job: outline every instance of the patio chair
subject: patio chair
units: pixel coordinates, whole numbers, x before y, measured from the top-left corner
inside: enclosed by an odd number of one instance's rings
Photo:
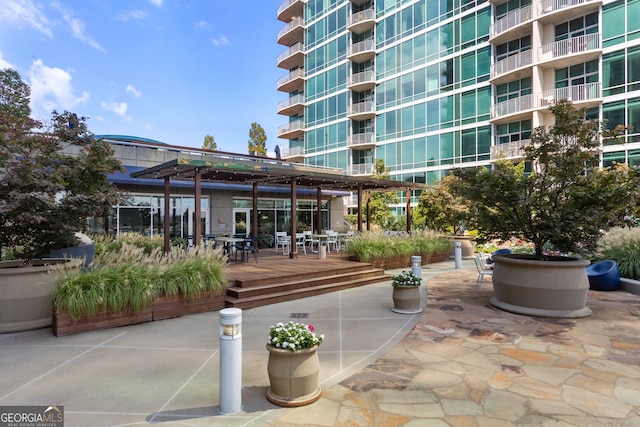
[[[303,232],[305,236],[305,242],[311,252],[317,252],[317,247],[320,243],[319,239],[313,237],[313,233],[309,230],[310,231],[305,231]],[[316,246],[316,250],[314,250],[314,245]]]
[[[475,289],[477,290],[480,286],[482,282],[485,275],[492,276],[493,270],[485,264],[483,260],[482,255],[476,253],[475,258],[475,262],[478,272],[478,276]]]
[[[249,258],[249,254],[253,254],[255,260],[258,264],[258,255],[256,247],[258,239],[255,236],[245,237],[244,242],[240,243],[236,246],[235,257],[235,261],[237,262],[238,251],[241,253],[241,262],[243,263],[248,262]]]
[[[586,267],[587,274],[590,285],[590,289],[601,291],[612,291],[617,289],[620,284],[620,271],[617,263],[613,260],[605,260]]]
[[[327,251],[330,252],[331,248],[331,245],[333,245],[336,252],[340,251],[340,243],[338,237],[338,233],[334,231],[330,230],[327,230],[326,235],[327,233],[327,238],[326,243],[327,247]]]
[[[297,248],[301,247],[305,255],[306,255],[306,237],[304,233],[296,233],[295,240],[296,251],[297,253]]]
[[[276,255],[278,252],[278,248],[282,246],[282,251],[283,255],[288,254],[290,250],[291,241],[289,236],[288,236],[286,232],[276,232]]]

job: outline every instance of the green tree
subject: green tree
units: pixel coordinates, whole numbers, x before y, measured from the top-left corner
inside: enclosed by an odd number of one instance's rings
[[[603,169],[598,168],[598,151],[601,135],[607,138],[617,136],[604,133],[601,121],[585,120],[584,111],[575,109],[570,101],[564,100],[549,108],[555,117],[555,125],[548,127],[538,127],[533,131],[530,145],[525,148],[525,161],[533,167],[531,174],[525,172],[525,162],[518,164],[505,160],[497,161],[493,168],[454,169],[453,174],[460,179],[455,181],[455,194],[469,200],[477,228],[485,237],[506,240],[513,236],[535,244],[536,256],[543,259],[543,247],[548,244],[561,251],[579,253],[593,249],[601,233],[612,225],[622,224],[625,213],[630,212],[637,203],[637,187],[640,182],[638,171],[621,164]]]
[[[390,205],[398,203],[398,198],[397,193],[392,191],[393,192],[371,192],[369,197],[370,213],[370,223],[379,225],[380,227],[388,229],[393,228],[394,224],[394,219]],[[383,179],[390,179],[390,168],[385,167],[384,160],[382,159],[375,159],[374,170],[372,174],[372,178]]]
[[[262,157],[266,157],[267,154],[266,149],[266,144],[267,138],[264,130],[257,122],[253,122],[249,131],[248,152],[249,154],[258,156]]]
[[[112,146],[101,140],[96,140],[86,127],[86,118],[67,112],[60,114],[54,111],[50,125],[45,129],[42,123],[29,118],[30,112],[29,105],[30,89],[14,70],[1,70],[0,75],[0,113],[2,117],[0,124],[0,172],[3,178],[0,182],[0,245],[12,251],[15,258],[31,259],[48,255],[51,250],[74,245],[78,243],[73,233],[83,230],[87,217],[106,215],[118,198],[115,188],[108,180],[107,174],[121,169],[120,161],[114,160]]]
[[[202,149],[212,150],[217,150],[217,144],[213,136],[207,134],[204,138]]]
[[[440,232],[446,232],[456,234],[460,234],[463,230],[464,226],[468,225],[471,218],[468,203],[461,197],[453,194],[453,184],[457,178],[451,174],[442,179],[439,183],[424,190],[420,196],[418,203],[413,212],[414,222],[429,229]]]

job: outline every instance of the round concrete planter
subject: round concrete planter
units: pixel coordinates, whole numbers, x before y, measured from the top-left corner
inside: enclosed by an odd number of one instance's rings
[[[494,258],[493,278],[494,296],[490,301],[491,305],[500,309],[520,314],[542,317],[565,318],[578,318],[590,316],[592,312],[586,305],[589,286],[586,267],[591,263],[587,260],[565,257],[551,257],[547,260],[539,260],[527,255],[498,255]]]
[[[454,259],[455,255],[455,249],[454,242],[461,242],[462,258],[465,259],[473,259],[475,250],[475,236],[453,236],[452,241],[452,246],[449,257]]]
[[[6,261],[0,262],[0,333],[21,331],[51,326],[52,322],[52,312],[51,295],[55,286],[56,275],[50,273],[59,267],[58,264],[65,264],[65,269],[78,268],[82,264],[82,260],[58,259],[53,258],[49,259],[34,260],[31,266],[22,267],[22,261]]]
[[[420,287],[418,286],[393,286],[392,297],[393,301],[393,305],[392,311],[403,314],[414,314],[422,312],[421,304]]]
[[[296,351],[283,350],[267,345],[269,355],[267,368],[270,384],[270,388],[266,391],[266,396],[269,401],[277,405],[287,407],[294,407],[306,405],[317,401],[321,395],[321,389],[318,383],[320,365],[317,353],[318,346]]]

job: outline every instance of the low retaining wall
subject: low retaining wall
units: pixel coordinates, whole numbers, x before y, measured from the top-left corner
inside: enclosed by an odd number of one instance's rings
[[[619,290],[621,290],[640,295],[640,281],[630,279],[626,278],[622,278],[621,277]]]

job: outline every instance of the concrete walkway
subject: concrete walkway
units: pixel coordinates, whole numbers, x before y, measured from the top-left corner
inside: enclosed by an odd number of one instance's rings
[[[506,313],[487,306],[492,290],[488,280],[478,292],[474,290],[477,274],[471,262],[464,261],[463,270],[455,270],[452,261],[424,266],[421,274],[428,282],[429,305],[421,315],[403,315],[392,312],[389,282],[243,311],[243,410],[236,415],[218,415],[219,314],[214,312],[58,338],[48,329],[0,335],[0,405],[65,405],[65,426],[163,425],[172,426],[531,426],[640,426],[640,296],[624,292],[590,293],[588,302],[595,315],[581,320],[540,319]],[[268,387],[266,337],[270,324],[291,319],[313,324],[326,338],[319,351],[323,394],[320,400],[302,408],[286,409],[270,404],[264,396]]]

